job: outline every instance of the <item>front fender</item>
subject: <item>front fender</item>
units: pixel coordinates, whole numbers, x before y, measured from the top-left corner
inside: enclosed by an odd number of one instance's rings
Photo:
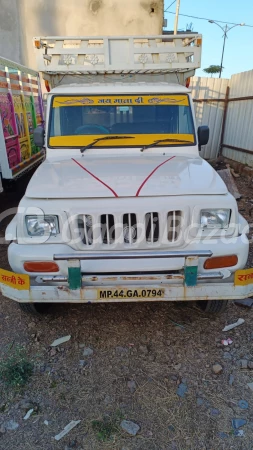
[[[239,213],[239,233],[240,235],[244,234],[248,234],[249,232],[249,225],[245,218]]]
[[[17,241],[17,216],[15,215],[14,217],[8,225],[5,232],[5,240],[8,241]]]

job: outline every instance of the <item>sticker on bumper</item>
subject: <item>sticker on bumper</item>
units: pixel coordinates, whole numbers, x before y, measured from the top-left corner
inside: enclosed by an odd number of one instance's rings
[[[164,296],[165,290],[163,289],[129,289],[123,288],[125,289],[97,289],[97,298],[98,300],[107,299],[119,299],[144,298],[164,298]]]
[[[20,290],[29,290],[30,288],[30,280],[29,275],[16,273],[2,269],[0,269],[0,284],[3,284],[15,289]]]
[[[253,268],[249,268],[251,269],[238,270],[235,272],[234,283],[236,285],[246,285],[253,284]]]

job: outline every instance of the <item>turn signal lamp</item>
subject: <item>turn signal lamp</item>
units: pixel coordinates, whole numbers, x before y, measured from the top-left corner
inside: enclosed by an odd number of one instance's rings
[[[204,264],[204,269],[214,269],[223,268],[232,267],[236,265],[238,261],[238,259],[237,255],[230,255],[226,256],[212,257],[207,259]]]
[[[50,88],[49,81],[47,80],[45,80],[45,87],[48,93],[49,91],[50,93]]]
[[[41,44],[40,40],[36,40],[35,38],[34,43],[35,47],[38,49],[40,49],[41,45]]]
[[[52,272],[57,272],[59,271],[59,267],[55,262],[51,261],[44,261],[40,262],[31,261],[27,262],[24,262],[23,267],[24,265],[24,269],[28,272],[41,272],[45,273]]]
[[[190,77],[188,77],[187,79],[186,77],[185,84],[188,89],[189,88],[190,82]]]

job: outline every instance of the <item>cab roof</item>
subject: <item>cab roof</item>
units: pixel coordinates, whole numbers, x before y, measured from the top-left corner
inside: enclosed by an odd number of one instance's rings
[[[108,83],[92,83],[80,84],[78,83],[59,86],[51,90],[51,94],[73,95],[80,94],[102,94],[106,95],[121,94],[156,94],[160,93],[181,94],[186,94],[191,92],[191,90],[179,84],[174,83],[162,82],[144,82],[124,83],[120,82]]]

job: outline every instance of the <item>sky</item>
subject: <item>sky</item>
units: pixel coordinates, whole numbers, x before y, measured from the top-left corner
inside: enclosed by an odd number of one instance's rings
[[[229,31],[225,46],[222,77],[226,78],[230,78],[233,74],[253,69],[253,0],[181,0],[180,5],[180,13],[192,16],[201,17],[218,21],[224,21],[225,23],[218,23],[222,26],[225,26],[227,22],[238,23],[244,23],[252,26],[252,28],[244,26],[238,26]],[[178,30],[186,30],[186,25],[192,22],[193,26],[193,30],[203,35],[203,41],[201,69],[197,69],[196,76],[208,76],[202,69],[214,65],[220,65],[223,42],[223,32],[216,24],[212,24],[205,20],[198,20],[194,18],[179,16]],[[168,21],[167,29],[173,30],[175,14],[165,13],[165,17]],[[165,10],[171,4],[173,0],[165,0]],[[175,13],[176,2],[167,11]]]

